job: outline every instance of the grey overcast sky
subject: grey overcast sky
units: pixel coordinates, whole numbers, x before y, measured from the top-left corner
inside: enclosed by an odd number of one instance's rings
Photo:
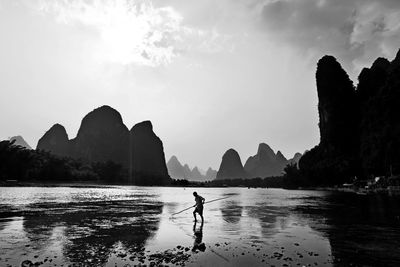
[[[255,154],[259,142],[268,143],[275,151],[281,150],[286,157],[313,147],[319,142],[317,99],[314,76],[317,59],[326,54],[335,55],[355,81],[361,68],[370,65],[376,57],[382,56],[392,59],[400,46],[400,0],[392,0],[157,0],[151,1],[0,0],[0,138],[5,139],[14,135],[21,135],[35,148],[39,138],[56,122],[65,126],[70,138],[75,137],[83,116],[95,108],[107,104],[118,110],[128,128],[143,120],[152,120],[156,134],[163,140],[167,161],[172,154],[191,166],[218,168],[223,154],[229,148],[237,149],[244,163],[248,156]]]

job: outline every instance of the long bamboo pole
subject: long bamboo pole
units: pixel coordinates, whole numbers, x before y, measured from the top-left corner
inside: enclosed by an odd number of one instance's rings
[[[196,205],[192,206],[191,206],[180,211],[172,214],[171,217],[178,214],[190,209],[196,206]],[[232,196],[227,196],[229,197],[225,197],[212,200],[208,201],[203,204],[205,204],[213,202],[220,200],[226,199]]]

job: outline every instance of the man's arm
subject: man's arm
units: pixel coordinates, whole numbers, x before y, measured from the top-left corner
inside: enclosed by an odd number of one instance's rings
[[[205,198],[201,197],[203,205],[205,202]]]

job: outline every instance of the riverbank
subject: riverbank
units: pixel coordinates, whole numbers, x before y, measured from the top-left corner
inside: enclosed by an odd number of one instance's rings
[[[17,181],[9,183],[4,182],[0,183],[0,187],[60,187],[83,188],[111,188],[117,186],[139,186],[141,185],[118,184],[103,183],[83,182],[85,181],[79,182],[19,182]],[[390,186],[386,188],[369,188],[347,187],[300,187],[296,189],[292,189],[282,188],[280,189],[293,190],[300,190],[323,191],[331,191],[336,192],[351,193],[361,195],[382,194],[386,194],[390,196],[400,196],[400,186]],[[230,186],[224,185],[214,185],[209,183],[199,182],[190,182],[184,185],[178,184],[173,184],[162,186],[160,187],[166,187],[189,188],[193,187],[204,188],[222,188],[226,187],[239,188],[246,188],[250,189],[254,188],[271,189],[267,187],[261,187],[255,186],[251,187],[243,185]],[[158,187],[158,185],[148,186],[151,187]],[[271,187],[274,188],[281,188],[279,187]]]
[[[10,182],[12,183],[2,182],[4,183],[0,183],[0,187],[61,187],[82,188],[105,188],[113,186],[116,186],[117,184],[94,183],[84,182],[56,182],[58,183],[52,182]]]
[[[17,182],[0,182],[0,187],[61,187],[84,188],[92,188],[90,187],[99,188],[104,188],[116,186],[143,186],[141,185],[130,184],[116,183],[104,183],[82,182],[42,182],[44,181],[38,182],[21,182],[15,181]],[[190,183],[183,185],[175,184],[171,184],[160,186],[163,187],[211,187],[202,183],[198,183]],[[151,187],[158,187],[161,185],[145,185]],[[225,186],[211,186],[217,188]]]
[[[301,187],[297,189],[300,190],[305,190],[324,191],[331,191],[336,192],[351,193],[361,195],[379,194],[396,195],[396,196],[400,195],[400,186],[390,186],[386,188],[368,188],[346,187]]]

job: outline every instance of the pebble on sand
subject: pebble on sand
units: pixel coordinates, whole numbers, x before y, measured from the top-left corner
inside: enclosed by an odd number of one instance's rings
[[[33,265],[32,261],[28,260],[24,260],[21,264],[21,267],[31,267]]]

